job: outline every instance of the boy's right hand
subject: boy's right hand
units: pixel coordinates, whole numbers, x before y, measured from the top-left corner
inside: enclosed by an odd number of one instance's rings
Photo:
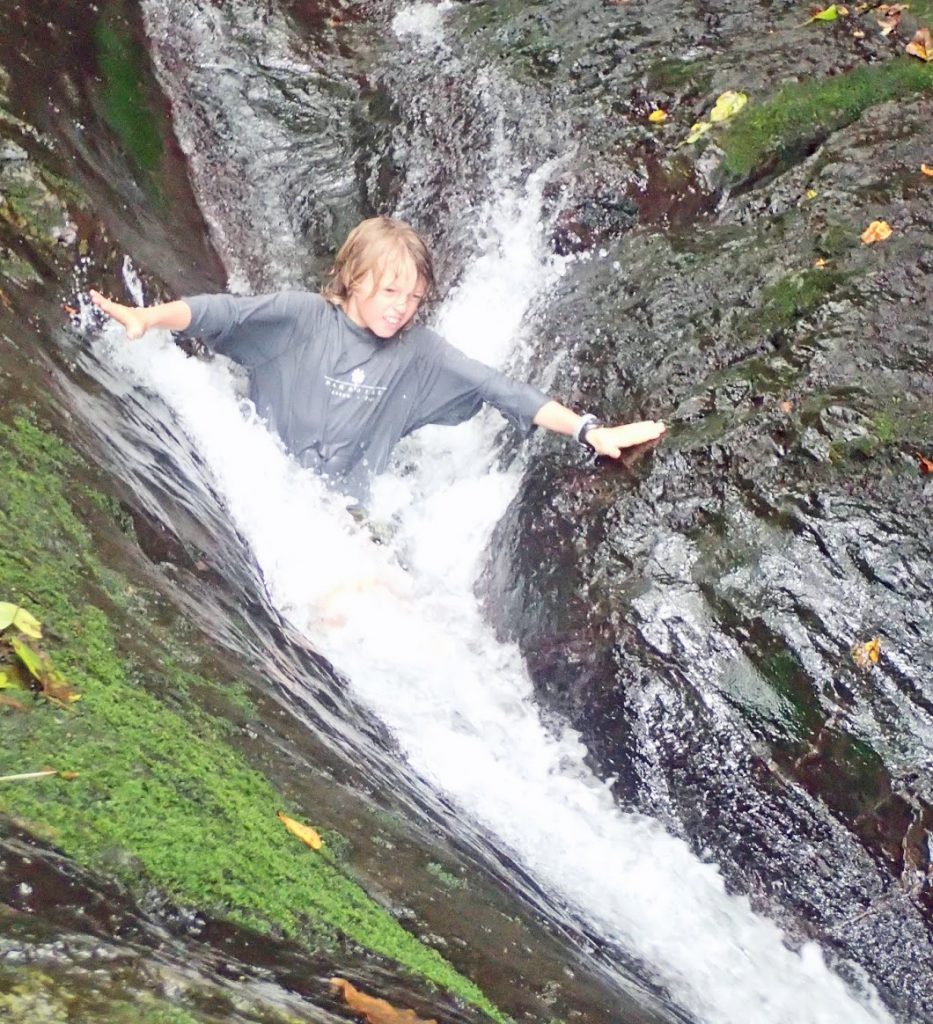
[[[114,302],[92,289],[89,294],[94,305],[123,326],[129,339],[134,340],[141,338],[146,332],[149,325],[145,313],[145,308],[131,307]]]

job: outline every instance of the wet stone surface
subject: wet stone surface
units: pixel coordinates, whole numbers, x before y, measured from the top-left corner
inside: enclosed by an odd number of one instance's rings
[[[933,378],[928,357],[933,288],[929,181],[918,170],[929,151],[929,99],[912,98],[874,106],[789,171],[707,211],[699,223],[661,233],[643,223],[570,269],[540,330],[572,346],[556,390],[611,419],[664,418],[671,428],[663,444],[625,466],[593,466],[545,438],[495,539],[487,580],[489,613],[526,651],[541,706],[579,729],[601,776],[613,779],[620,804],[658,815],[798,939],[812,937],[866,971],[903,1020],[933,1014],[933,985],[922,966],[931,940],[931,824],[933,820],[933,667],[929,645],[933,566],[927,541],[931,485],[917,458],[933,448]],[[815,61],[805,43],[788,67],[798,75],[826,71],[842,50]],[[895,233],[886,243],[864,246],[858,236],[876,218],[890,221]],[[851,651],[877,635],[881,661],[859,669]],[[748,52],[742,82],[768,70]],[[716,32],[741,31],[727,15]],[[853,46],[836,33],[833,46]]]

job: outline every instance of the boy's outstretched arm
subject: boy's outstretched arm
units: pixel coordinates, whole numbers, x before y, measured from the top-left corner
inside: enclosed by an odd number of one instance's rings
[[[619,458],[622,449],[658,439],[664,434],[666,427],[662,421],[640,421],[634,423],[611,426],[598,425],[589,427],[585,432],[585,441],[598,455]],[[579,438],[578,433],[586,418],[551,399],[534,416],[534,424],[558,433]]]
[[[123,305],[108,299],[95,290],[90,290],[90,297],[95,305],[125,328],[127,337],[134,340],[140,338],[151,328],[167,329],[173,331],[185,331],[191,323],[192,316],[190,307],[182,299],[148,307],[132,307]]]

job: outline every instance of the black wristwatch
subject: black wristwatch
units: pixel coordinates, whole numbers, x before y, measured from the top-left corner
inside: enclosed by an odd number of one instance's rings
[[[602,421],[596,416],[592,414],[584,414],[581,418],[574,434],[574,438],[578,444],[590,451],[595,453],[596,449],[588,439],[588,435],[591,430],[603,426]]]

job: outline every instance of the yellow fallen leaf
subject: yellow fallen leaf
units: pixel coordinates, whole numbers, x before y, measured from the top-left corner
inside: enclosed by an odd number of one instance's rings
[[[933,39],[929,28],[921,28],[915,34],[912,40],[906,47],[906,52],[927,62],[933,61]]]
[[[717,123],[732,117],[742,109],[747,103],[747,95],[743,93],[734,91],[727,91],[719,96],[710,114],[710,122]]]
[[[921,164],[920,169],[923,174],[927,176],[933,177],[933,166],[930,166],[924,163],[925,164]]]
[[[814,189],[809,189],[806,193],[806,200],[812,200],[818,196],[818,191]]]
[[[689,144],[694,143],[709,131],[712,126],[709,122],[700,121],[692,125],[687,137],[684,141]]]
[[[882,220],[872,222],[860,236],[862,243],[868,245],[887,239],[894,231],[888,223]]]
[[[10,640],[10,644],[23,667],[29,672],[38,687],[40,693],[48,699],[65,707],[81,699],[81,695],[75,691],[57,671],[47,654],[15,634]]]
[[[345,979],[337,977],[330,979],[331,987],[341,995],[354,1014],[364,1019],[367,1024],[437,1024],[436,1019],[426,1020],[417,1016],[412,1009],[398,1010],[385,1000],[368,995],[357,989]]]
[[[828,264],[828,260],[822,257],[815,260],[813,266],[820,269],[824,268]]]
[[[26,610],[12,603],[6,602],[0,602],[0,630],[6,629],[11,625],[25,635],[35,639],[41,639],[41,623]]]
[[[651,123],[659,124],[665,122],[669,116],[666,111],[662,109],[655,109],[649,114],[648,119]]]
[[[865,670],[869,670],[879,661],[881,648],[880,638],[876,637],[871,640],[863,644],[858,644],[853,647],[852,652],[853,659],[858,666]]]
[[[283,812],[279,811],[276,815],[288,831],[314,850],[320,850],[323,844],[320,836],[314,829],[299,822],[285,815]]]

